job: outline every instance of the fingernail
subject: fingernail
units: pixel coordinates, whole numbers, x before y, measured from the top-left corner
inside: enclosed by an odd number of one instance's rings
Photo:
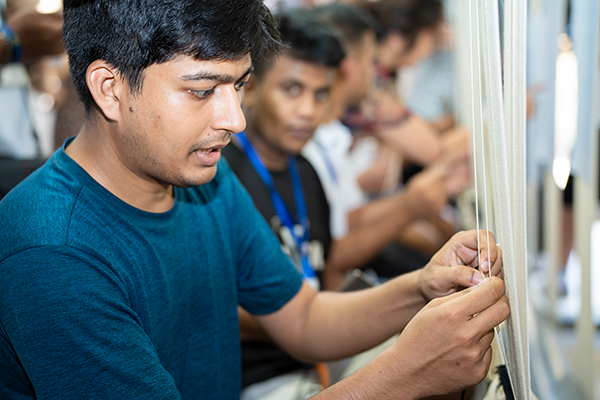
[[[486,278],[484,279],[476,285],[478,286],[482,286],[488,283],[491,279],[492,278]]]
[[[476,273],[475,273],[472,278],[472,283],[476,285],[480,283],[483,279],[483,278],[482,274]]]
[[[489,263],[488,261],[484,261],[481,266],[480,268],[483,272],[483,270],[489,271]]]

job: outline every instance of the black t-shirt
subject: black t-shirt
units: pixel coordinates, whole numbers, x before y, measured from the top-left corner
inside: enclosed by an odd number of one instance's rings
[[[330,210],[320,181],[316,172],[310,163],[301,156],[297,156],[298,169],[304,194],[309,222],[309,239],[312,257],[326,259],[331,244],[330,221]],[[302,363],[292,358],[279,348],[269,343],[255,342],[243,342],[242,347],[242,367],[243,387],[289,372],[310,367],[310,365]],[[267,188],[250,162],[242,151],[232,143],[222,151],[232,169],[249,192],[257,208],[270,225],[279,238],[285,252],[291,252],[282,237],[280,230],[280,224]],[[298,222],[291,180],[288,169],[284,171],[270,171],[275,186],[289,210]],[[318,252],[323,252],[321,257]]]

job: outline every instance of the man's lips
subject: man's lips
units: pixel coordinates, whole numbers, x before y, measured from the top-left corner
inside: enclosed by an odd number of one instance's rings
[[[220,143],[222,144],[217,144],[208,148],[197,149],[193,152],[199,161],[205,166],[212,166],[217,164],[220,159],[221,155],[221,150],[229,143]]]
[[[225,143],[217,144],[210,147],[196,149],[194,152],[199,152],[207,154],[212,152],[219,151],[225,147],[230,143],[228,142]]]
[[[311,128],[289,128],[289,132],[291,132],[293,136],[301,138],[305,138],[309,137],[313,135],[315,129]]]

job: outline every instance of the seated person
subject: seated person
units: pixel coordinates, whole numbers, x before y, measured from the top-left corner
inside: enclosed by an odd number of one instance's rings
[[[349,109],[358,105],[367,97],[372,84],[373,62],[377,24],[353,6],[338,4],[331,4],[315,8],[312,12],[321,22],[335,25],[341,33],[347,54],[340,67],[338,78],[332,89],[324,123],[320,125],[312,139],[304,146],[302,153],[311,163],[317,172],[328,199],[331,212],[331,230],[333,238],[337,241],[361,231],[372,230],[376,232],[360,241],[363,245],[376,237],[386,241],[376,258],[369,260],[369,266],[382,277],[390,277],[422,267],[432,249],[417,250],[399,243],[399,235],[412,234],[429,220],[437,217],[440,209],[456,191],[448,177],[453,171],[448,163],[439,165],[419,174],[403,193],[397,193],[368,202],[353,173],[349,151],[353,140],[351,131],[340,120]],[[344,261],[336,262],[336,257],[328,261],[327,279],[335,285],[342,282],[346,272]],[[385,229],[393,220],[391,216],[400,211],[405,217],[411,217],[409,223],[395,226],[395,230]],[[352,255],[347,250],[341,255]],[[406,200],[415,199],[407,204]]]
[[[383,0],[378,2],[362,1],[361,6],[378,24],[378,43],[375,57],[376,61],[376,90],[371,91],[367,100],[360,107],[347,114],[344,119],[360,139],[366,141],[369,145],[359,147],[353,154],[354,163],[363,166],[356,172],[362,175],[359,179],[365,190],[371,193],[376,193],[381,189],[382,173],[387,173],[387,168],[377,164],[379,154],[398,154],[402,159],[403,171],[396,174],[405,182],[423,167],[449,157],[457,152],[465,153],[467,133],[463,128],[452,129],[453,123],[451,118],[442,117],[440,121],[429,123],[406,109],[398,95],[398,73],[402,68],[413,66],[435,52],[447,35],[447,31],[443,16],[443,6],[440,0]],[[458,140],[445,136],[458,136]],[[375,168],[368,169],[373,163]]]
[[[278,236],[283,248],[303,274],[305,279],[317,288],[321,287],[320,277],[331,246],[331,236],[329,230],[329,206],[317,175],[308,161],[297,155],[322,119],[329,92],[335,80],[337,68],[345,54],[335,30],[312,19],[304,11],[294,10],[278,16],[278,27],[283,39],[289,46],[282,55],[268,63],[255,62],[253,74],[245,91],[243,103],[248,124],[245,132],[240,134],[222,151],[232,169],[249,192],[257,208]],[[243,386],[249,388],[243,392],[242,399],[263,398],[266,393],[259,392],[260,388],[270,386],[269,379],[297,370],[299,379],[311,376],[313,366],[295,360],[268,340],[247,340],[242,342]],[[252,329],[252,321],[244,310],[239,310],[244,339],[262,339],[261,330]],[[311,385],[305,385],[304,390],[310,390]]]
[[[0,13],[7,18],[5,23],[0,17],[0,199],[48,159],[42,152],[35,122],[35,111],[29,108],[31,82],[26,67],[46,56],[64,53],[62,38],[62,18],[60,14],[41,14],[35,11],[35,5],[27,1],[8,0],[6,14],[3,6],[4,2],[0,1]]]
[[[458,234],[423,269],[370,289],[351,293],[315,292],[280,249],[279,243],[220,153],[232,136],[246,127],[239,100],[254,60],[282,46],[272,16],[260,0],[197,1],[64,0],[64,37],[74,83],[88,115],[80,132],[0,202],[0,399],[236,399],[241,395],[240,344],[237,305],[251,311],[262,328],[285,350],[304,360],[322,361],[346,357],[372,347],[401,330],[403,334],[388,350],[360,371],[315,396],[315,400],[339,398],[358,392],[366,399],[385,399],[400,393],[412,399],[454,391],[482,380],[490,365],[492,329],[510,314],[501,278],[480,279],[477,252],[483,251],[482,270],[497,275],[501,272],[501,252],[495,247],[478,249],[476,231]]]

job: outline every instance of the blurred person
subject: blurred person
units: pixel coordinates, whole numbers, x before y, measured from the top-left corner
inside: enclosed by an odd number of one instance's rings
[[[8,0],[6,18],[0,27],[0,189],[0,199],[29,174],[44,163],[46,158],[42,155],[30,105],[29,92],[30,80],[24,65],[29,65],[48,55],[55,55],[64,52],[62,37],[62,17],[59,13],[51,14],[41,14],[32,9],[30,5],[18,0]]]
[[[349,152],[353,140],[351,130],[340,121],[348,110],[359,105],[367,96],[372,87],[373,61],[377,24],[356,7],[339,4],[331,4],[311,10],[321,22],[333,25],[341,31],[347,53],[342,63],[337,81],[332,90],[324,120],[301,152],[316,169],[328,199],[331,211],[331,230],[335,243],[326,276],[330,287],[341,284],[348,270],[346,265],[355,265],[348,259],[360,259],[381,276],[387,278],[420,268],[427,262],[427,256],[433,254],[454,231],[439,233],[437,227],[431,227],[426,219],[435,218],[450,196],[457,193],[466,182],[464,175],[459,181],[454,160],[446,160],[420,174],[405,190],[371,201],[363,193],[352,170]],[[352,242],[352,238],[357,238],[359,243],[349,246],[356,251],[345,250],[343,243]],[[393,216],[401,212],[406,219],[399,225]],[[366,260],[355,255],[361,250],[371,257]],[[397,240],[411,238],[409,246],[401,245]],[[414,239],[414,235],[420,235],[419,241]],[[373,253],[366,249],[377,249]]]
[[[380,25],[376,58],[376,75],[377,89],[372,91],[358,112],[351,113],[345,117],[346,122],[367,145],[356,148],[354,165],[364,165],[357,173],[365,173],[360,182],[366,190],[375,194],[382,189],[383,176],[388,172],[388,164],[379,165],[375,164],[373,171],[367,172],[377,159],[378,149],[392,158],[396,157],[398,163],[402,164],[407,161],[422,166],[429,165],[453,149],[446,149],[437,129],[405,107],[399,99],[396,80],[398,70],[404,67],[415,65],[436,50],[446,34],[442,4],[439,0],[384,0],[376,2],[365,1],[360,4]],[[462,129],[456,135],[465,135]],[[396,176],[401,177],[401,173],[396,170]]]
[[[376,52],[376,89],[370,91],[366,99],[359,105],[354,105],[341,120],[350,127],[354,135],[350,153],[351,159],[350,165],[363,191],[371,198],[388,195],[399,189],[426,166],[451,163],[453,167],[449,175],[458,191],[469,182],[468,155],[468,132],[460,127],[441,133],[436,126],[417,116],[404,106],[398,96],[396,77],[398,69],[414,64],[434,51],[446,35],[441,2],[437,0],[384,0],[377,2],[364,1],[359,4],[379,23],[379,45]],[[446,207],[442,218],[437,217],[408,235],[403,235],[401,241],[412,248],[416,245],[429,254],[441,245],[459,226],[452,207]],[[414,235],[421,236],[428,231],[421,247],[410,238]]]

